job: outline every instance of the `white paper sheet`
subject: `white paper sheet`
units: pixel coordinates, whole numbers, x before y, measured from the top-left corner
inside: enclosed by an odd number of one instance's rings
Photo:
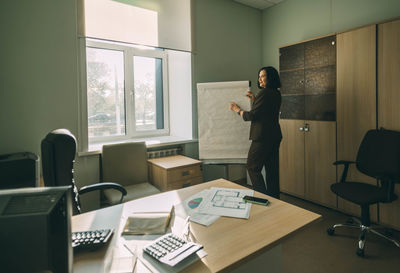
[[[244,110],[250,110],[250,102],[246,95],[248,88],[248,81],[239,81],[235,82],[197,83],[198,107],[198,124],[199,146],[199,155],[200,159],[239,159],[246,158],[250,144],[249,136],[250,122],[246,122],[236,113],[229,109],[229,102],[234,101]]]
[[[190,221],[195,222],[202,225],[208,226],[215,222],[220,216],[216,215],[207,214],[199,213],[198,209],[200,204],[206,199],[207,199],[211,191],[206,189],[193,195],[179,204],[175,206],[175,213],[179,216],[183,218],[190,216]]]
[[[198,210],[201,213],[212,214],[216,215],[248,219],[250,214],[251,204],[244,202],[242,198],[246,195],[253,196],[254,192],[253,190],[236,189],[228,188],[221,188],[213,187],[210,189],[210,193],[205,200],[201,203]]]

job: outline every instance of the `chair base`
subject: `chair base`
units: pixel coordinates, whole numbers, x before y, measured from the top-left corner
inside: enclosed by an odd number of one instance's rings
[[[336,224],[326,230],[329,235],[334,235],[335,229],[338,227],[342,227],[357,228],[361,230],[359,237],[358,243],[358,247],[356,253],[358,256],[363,257],[364,255],[364,251],[366,236],[368,232],[374,233],[380,237],[390,241],[400,248],[400,243],[392,238],[391,238],[376,230],[375,228],[381,228],[383,227],[373,226],[367,226],[363,225],[359,219],[352,217],[351,216],[350,220],[343,224]]]

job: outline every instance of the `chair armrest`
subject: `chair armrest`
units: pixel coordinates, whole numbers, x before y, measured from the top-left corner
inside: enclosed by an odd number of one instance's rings
[[[349,167],[350,164],[353,164],[357,162],[344,160],[338,160],[340,161],[336,161],[332,164],[335,165],[344,165],[344,169],[341,177],[340,182],[345,182],[346,180]]]
[[[347,165],[356,163],[355,161],[339,160],[337,161],[336,161],[332,164],[335,165]]]
[[[122,196],[121,197],[120,203],[122,202],[123,198],[123,197],[127,195],[127,192],[125,188],[119,184],[118,183],[110,182],[101,182],[103,183],[99,183],[86,186],[82,187],[78,192],[79,194],[83,194],[97,190],[115,189],[116,190],[120,191]]]

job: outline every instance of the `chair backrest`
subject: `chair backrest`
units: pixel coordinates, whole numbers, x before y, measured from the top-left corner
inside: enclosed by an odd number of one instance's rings
[[[80,205],[78,191],[74,181],[73,172],[73,165],[77,146],[75,137],[68,129],[56,129],[47,134],[41,143],[41,150],[42,168],[43,178],[45,186],[60,186],[71,185],[73,188],[73,192],[74,214],[80,213]]]
[[[356,162],[357,169],[361,172],[369,176],[377,178],[386,177],[395,182],[399,182],[400,178],[400,132],[384,129],[382,128],[378,130],[369,130],[364,137],[358,151]]]
[[[103,145],[102,152],[102,181],[112,181],[124,185],[129,185],[148,182],[147,148],[146,147],[145,142],[134,142],[130,143]]]

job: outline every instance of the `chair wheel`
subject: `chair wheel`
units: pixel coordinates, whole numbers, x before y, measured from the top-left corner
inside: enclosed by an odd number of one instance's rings
[[[364,257],[364,249],[362,249],[358,248],[356,252],[356,254],[360,257]]]
[[[334,235],[334,229],[332,228],[328,228],[327,231],[328,235],[332,235],[330,236]]]

